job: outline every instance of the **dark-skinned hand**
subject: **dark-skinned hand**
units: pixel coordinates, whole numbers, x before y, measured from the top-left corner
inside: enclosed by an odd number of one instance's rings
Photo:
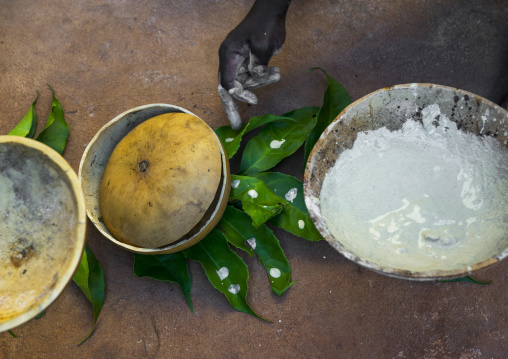
[[[237,100],[246,102],[250,104],[257,104],[257,96],[250,91],[280,80],[280,71],[278,67],[268,65],[271,58],[281,50],[285,40],[285,20],[290,0],[256,0],[250,11],[237,27],[230,32],[222,43],[219,50],[219,71],[218,90],[224,109],[233,129],[241,128],[242,122],[239,112]]]

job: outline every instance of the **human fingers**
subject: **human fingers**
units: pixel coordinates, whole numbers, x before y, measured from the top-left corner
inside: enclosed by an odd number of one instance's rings
[[[274,66],[268,68],[268,76],[258,76],[252,75],[247,78],[243,83],[243,87],[248,90],[253,90],[267,85],[276,82],[280,81],[280,69]]]
[[[238,109],[238,105],[236,101],[229,93],[221,84],[219,79],[218,91],[221,101],[222,105],[230,123],[232,128],[236,130],[240,128],[242,124],[241,118]]]

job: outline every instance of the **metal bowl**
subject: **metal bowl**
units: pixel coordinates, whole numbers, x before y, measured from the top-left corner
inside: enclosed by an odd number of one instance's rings
[[[13,136],[0,136],[0,234],[0,332],[10,329],[23,323],[36,316],[48,307],[59,295],[71,279],[80,262],[85,242],[86,217],[84,199],[76,174],[62,156],[48,146],[34,140]]]
[[[385,258],[375,258],[365,250],[353,249],[352,238],[334,238],[322,215],[320,196],[325,176],[345,150],[352,148],[359,132],[375,130],[384,127],[391,131],[400,130],[407,118],[417,118],[422,109],[433,104],[438,104],[442,113],[455,123],[460,130],[484,136],[494,136],[504,148],[508,148],[508,114],[506,110],[481,97],[462,90],[431,84],[405,84],[379,90],[359,99],[342,111],[339,115],[326,129],[313,149],[307,162],[304,180],[304,193],[306,205],[317,228],[324,238],[337,250],[350,260],[379,273],[400,278],[418,280],[430,280],[460,277],[498,262],[508,256],[508,232],[496,239],[482,242],[473,247],[465,244],[453,249],[461,260],[445,265],[422,270],[409,261],[400,266],[395,266]],[[354,241],[367,241],[364,248],[374,249],[375,244],[373,238],[355,238]],[[416,238],[403,238],[404,244]]]
[[[195,244],[205,237],[217,224],[225,210],[229,198],[230,186],[230,177],[229,162],[220,140],[210,128],[219,145],[222,161],[222,177],[215,198],[205,215],[198,225],[199,227],[177,241],[166,246],[155,248],[143,248],[124,243],[115,238],[103,223],[99,203],[99,195],[101,182],[106,165],[113,150],[123,137],[127,135],[132,129],[146,120],[161,114],[177,112],[198,116],[180,107],[167,104],[150,104],[131,109],[119,115],[102,127],[87,146],[82,158],[79,169],[79,177],[84,194],[88,217],[100,232],[113,243],[129,251],[142,254],[162,254],[178,252]]]

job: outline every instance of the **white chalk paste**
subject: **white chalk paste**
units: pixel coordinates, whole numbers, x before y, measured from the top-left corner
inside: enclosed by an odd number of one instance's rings
[[[228,291],[233,294],[237,294],[240,290],[240,285],[238,284],[232,284],[228,287]]]
[[[401,130],[391,132],[385,128],[358,134],[353,148],[343,152],[325,177],[320,195],[321,213],[332,235],[351,253],[360,255],[363,259],[379,263],[384,267],[420,271],[457,269],[492,257],[508,245],[508,151],[493,137],[484,137],[458,130],[456,124],[440,112],[439,106],[435,104],[422,109],[423,124],[410,119],[405,122]]]
[[[277,149],[281,147],[281,146],[285,141],[285,139],[280,140],[282,141],[274,140],[272,140],[270,144],[270,147],[273,149]]]
[[[254,251],[256,248],[256,239],[254,238],[249,238],[251,239],[247,239],[248,244],[249,244]]]
[[[228,277],[229,273],[229,271],[227,267],[223,267],[216,271],[221,281]]]
[[[297,188],[291,188],[285,195],[285,199],[290,202],[293,203],[294,200],[297,196]]]
[[[257,198],[258,196],[258,194],[256,190],[250,190],[249,189],[248,194],[251,198]]]
[[[277,268],[273,267],[275,268],[271,268],[269,272],[271,277],[275,278],[279,278],[281,275],[281,271]]]

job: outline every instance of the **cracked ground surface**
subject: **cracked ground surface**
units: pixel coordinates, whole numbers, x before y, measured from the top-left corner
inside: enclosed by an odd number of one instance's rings
[[[14,329],[17,339],[0,332],[0,358],[9,358],[405,358],[504,358],[508,350],[508,261],[474,274],[477,279],[494,281],[487,286],[458,283],[420,283],[386,277],[354,265],[324,242],[310,243],[279,230],[274,230],[289,260],[296,283],[281,298],[271,294],[266,273],[254,258],[244,256],[250,271],[248,299],[254,310],[273,322],[267,323],[233,310],[224,297],[211,286],[199,264],[190,263],[194,312],[190,311],[177,285],[133,276],[133,255],[114,246],[88,222],[87,241],[104,268],[107,288],[106,301],[92,337],[78,348],[76,344],[89,333],[93,319],[91,305],[72,282],[40,320],[33,320]],[[191,110],[214,128],[228,124],[217,93],[218,48],[222,40],[247,12],[253,1],[179,0],[110,1],[92,0],[86,1],[42,0],[35,2],[0,0],[0,130],[4,135],[23,117],[39,89],[41,94],[38,104],[40,123],[47,115],[51,102],[50,83],[63,106],[71,132],[64,156],[76,172],[86,145],[105,123],[129,108],[151,103],[170,103]],[[302,106],[321,106],[325,80],[319,72],[306,73],[308,68],[320,66],[345,86],[354,100],[380,88],[402,83],[425,82],[461,88],[499,103],[508,91],[508,5],[507,1],[445,0],[391,1],[377,0],[309,1],[293,0],[288,13],[286,45],[270,64],[281,67],[281,82],[256,91],[260,104],[253,106],[239,105],[243,119],[267,113],[281,114]],[[302,153],[283,163],[276,170],[301,177]]]

